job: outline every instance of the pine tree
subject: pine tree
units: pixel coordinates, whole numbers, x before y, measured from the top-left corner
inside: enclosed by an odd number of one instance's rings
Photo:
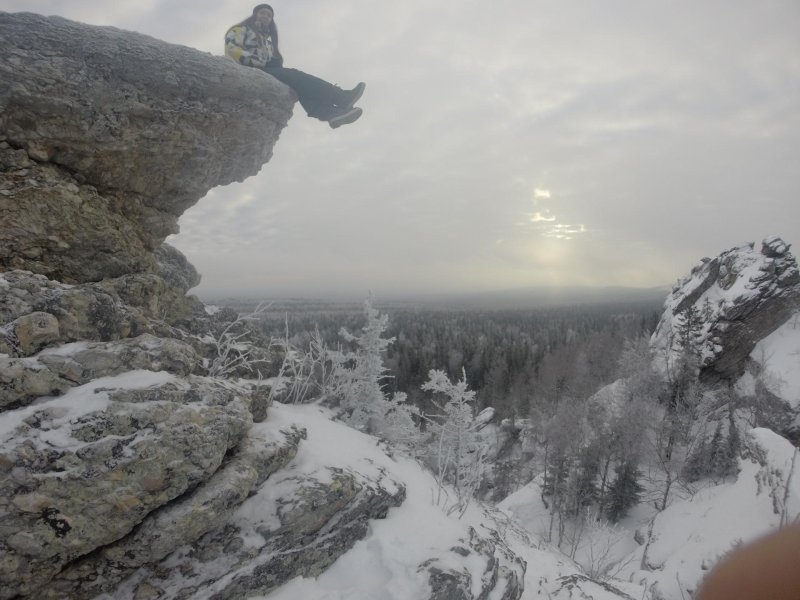
[[[738,470],[738,460],[741,447],[741,443],[739,435],[733,416],[733,411],[732,407],[729,411],[728,434],[726,439],[720,439],[718,446],[712,454],[710,469],[710,475],[715,478],[719,479],[723,479],[737,474]],[[721,432],[721,421],[718,428]]]
[[[542,490],[544,495],[553,497],[559,494],[563,494],[569,477],[571,460],[562,452],[550,452],[548,455]]]
[[[710,457],[709,444],[703,435],[700,440],[687,459],[683,469],[683,477],[689,482],[694,482],[707,477],[710,471]]]
[[[729,432],[727,448],[728,458],[728,462],[726,468],[722,474],[725,477],[736,475],[739,470],[738,461],[742,447],[740,435],[734,419],[733,410],[729,411]]]
[[[600,469],[600,463],[601,455],[596,448],[590,446],[584,450],[581,454],[573,476],[573,482],[570,488],[571,495],[570,502],[570,509],[573,515],[577,516],[588,506],[597,501],[598,495],[597,480]]]
[[[708,455],[709,455],[708,462],[707,476],[717,476],[721,469],[724,469],[725,456],[728,451],[724,442],[722,431],[722,422],[718,421],[713,435],[709,444]]]
[[[628,460],[616,466],[615,471],[616,477],[609,489],[609,500],[607,512],[607,516],[610,521],[616,523],[626,515],[629,509],[640,501],[643,488],[638,481],[641,477],[641,473],[633,460]]]
[[[338,380],[337,387],[340,391],[344,420],[352,427],[373,434],[378,435],[391,442],[410,447],[417,442],[418,432],[413,418],[419,414],[416,408],[406,402],[406,394],[396,393],[390,401],[383,389],[383,383],[388,377],[383,361],[383,353],[395,339],[382,337],[388,326],[388,315],[382,315],[373,306],[373,298],[368,298],[363,305],[368,322],[359,335],[352,334],[343,327],[339,334],[347,341],[355,344],[356,350],[345,354],[338,360],[335,376]],[[353,365],[348,368],[345,363]]]

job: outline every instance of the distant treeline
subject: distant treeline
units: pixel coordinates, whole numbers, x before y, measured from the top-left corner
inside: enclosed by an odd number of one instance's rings
[[[405,305],[376,305],[381,312],[389,315],[390,323],[387,336],[396,338],[383,361],[391,372],[386,391],[404,391],[419,405],[424,402],[420,389],[431,369],[444,369],[455,380],[464,368],[471,389],[478,391],[479,408],[493,406],[503,416],[526,416],[532,407],[554,403],[563,396],[584,397],[615,378],[618,359],[625,340],[652,334],[660,316],[661,304],[649,301],[626,302],[508,310],[457,308],[450,309]],[[336,348],[342,341],[339,332],[343,327],[352,332],[359,331],[366,321],[361,306],[354,304],[297,304],[275,305],[262,318],[263,331],[273,337],[283,337],[287,331],[294,345],[304,347],[316,328],[329,347]],[[238,311],[247,312],[252,305],[230,305]]]

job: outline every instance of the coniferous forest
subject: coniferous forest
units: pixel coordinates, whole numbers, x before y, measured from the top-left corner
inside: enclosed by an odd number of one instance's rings
[[[452,379],[460,378],[463,368],[470,389],[477,391],[477,410],[492,406],[501,418],[527,417],[535,409],[554,404],[565,396],[583,398],[617,377],[617,363],[626,341],[650,336],[658,321],[661,302],[637,301],[509,309],[458,306],[454,307],[397,303],[376,303],[376,307],[390,318],[384,337],[395,340],[387,348],[384,358],[389,377],[384,386],[386,392],[406,392],[410,400],[424,408],[425,400],[420,388],[432,369],[444,370]],[[287,336],[294,347],[306,347],[316,330],[329,348],[343,343],[340,330],[357,331],[364,325],[364,310],[360,303],[324,303],[275,301],[259,315],[262,334],[272,339]],[[242,313],[252,312],[255,303],[227,301],[226,305]]]

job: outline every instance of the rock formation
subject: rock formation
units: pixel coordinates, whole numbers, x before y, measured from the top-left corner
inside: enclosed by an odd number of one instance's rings
[[[299,575],[315,577],[366,534],[369,520],[382,517],[405,500],[406,488],[379,470],[368,475],[328,464],[300,475],[292,462],[308,433],[301,423],[270,421],[270,391],[246,362],[225,368],[247,342],[239,336],[232,357],[224,353],[225,332],[241,324],[230,310],[208,316],[199,300],[185,294],[199,282],[199,275],[180,252],[162,243],[181,214],[213,187],[246,178],[261,169],[291,113],[295,95],[268,75],[216,57],[133,33],[29,14],[0,13],[0,598],[80,598],[107,594],[116,598],[239,598],[265,593]],[[521,595],[525,566],[499,541],[475,537],[465,550],[489,564],[479,595],[515,600]],[[432,584],[461,577],[451,559],[429,563]],[[252,498],[269,508],[257,528],[242,521]],[[261,375],[270,375],[269,351],[249,344]],[[251,379],[225,379],[220,372]]]
[[[274,143],[291,115],[294,95],[286,86],[258,71],[242,69],[231,61],[114,28],[89,26],[54,17],[0,13],[0,166],[4,174],[0,187],[0,268],[28,270],[67,283],[89,282],[153,268],[153,252],[169,234],[177,232],[177,218],[212,188],[252,176],[270,159]]]
[[[701,378],[711,381],[723,379],[732,382],[742,375],[755,344],[781,326],[800,305],[800,271],[788,244],[776,236],[764,240],[760,247],[750,244],[730,249],[713,259],[704,259],[692,269],[690,274],[677,282],[665,303],[664,312],[651,341],[659,364],[666,370],[674,361],[674,355],[679,351],[676,317],[693,307],[699,316],[698,342],[701,354]]]

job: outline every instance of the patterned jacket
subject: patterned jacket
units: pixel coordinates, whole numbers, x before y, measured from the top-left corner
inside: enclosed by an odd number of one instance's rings
[[[272,40],[269,35],[265,35],[253,28],[245,25],[241,25],[230,28],[225,36],[225,54],[242,65],[260,68],[266,66],[277,67],[282,66],[282,57],[274,51]]]

